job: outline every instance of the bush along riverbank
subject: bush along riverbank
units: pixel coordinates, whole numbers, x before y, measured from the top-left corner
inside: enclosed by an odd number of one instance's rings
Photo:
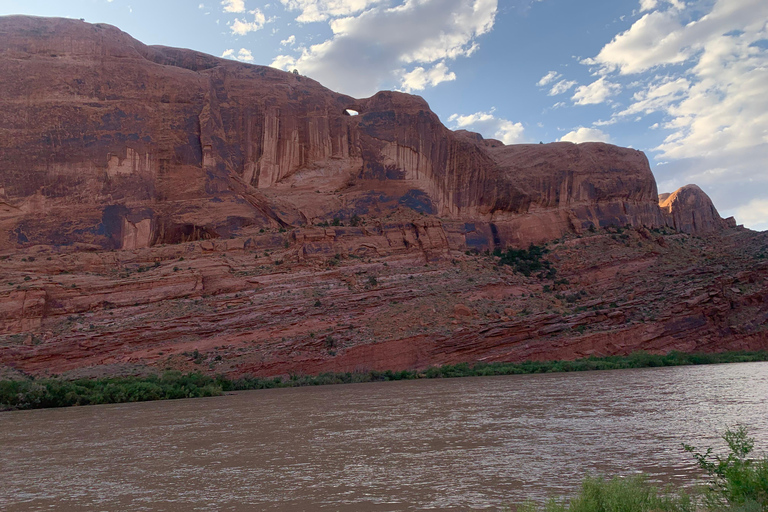
[[[625,478],[586,477],[577,495],[567,500],[552,499],[545,504],[526,503],[509,507],[507,511],[524,512],[768,512],[768,455],[753,456],[754,440],[748,436],[746,428],[738,427],[726,431],[722,436],[728,447],[728,453],[724,455],[712,455],[712,448],[700,453],[694,446],[684,445],[684,449],[692,454],[697,464],[706,473],[707,485],[689,492],[669,488],[661,489],[649,483],[645,475],[636,475]]]
[[[626,356],[592,357],[569,361],[529,361],[518,363],[486,363],[446,365],[419,371],[414,370],[354,373],[326,373],[310,376],[295,375],[266,379],[254,377],[231,379],[220,376],[214,377],[196,373],[184,374],[174,371],[155,376],[68,380],[60,379],[35,379],[0,381],[0,410],[43,408],[217,396],[229,391],[353,383],[405,380],[424,378],[441,378],[527,374],[577,371],[604,370],[745,362],[768,361],[768,351],[753,352],[730,352],[703,354],[672,352],[663,356],[639,352]]]

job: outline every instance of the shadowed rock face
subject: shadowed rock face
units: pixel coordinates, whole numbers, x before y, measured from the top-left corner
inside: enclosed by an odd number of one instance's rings
[[[297,226],[328,218],[370,212],[371,191],[393,198],[393,204],[407,207],[413,194],[426,193],[424,210],[448,219],[497,224],[497,244],[525,244],[549,239],[594,225],[664,225],[657,203],[656,185],[643,153],[600,143],[505,146],[500,142],[446,129],[422,98],[397,92],[382,92],[364,100],[334,93],[311,79],[269,68],[230,61],[187,50],[146,46],[112,26],[70,20],[13,16],[0,19],[0,247],[86,243],[105,248],[135,248],[194,239],[229,236],[245,226]],[[392,208],[378,204],[380,213]]]

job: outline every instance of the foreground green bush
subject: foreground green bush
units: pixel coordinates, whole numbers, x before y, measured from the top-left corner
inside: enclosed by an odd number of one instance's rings
[[[685,450],[693,454],[699,467],[706,471],[710,479],[703,497],[706,505],[712,510],[736,510],[745,512],[758,511],[768,511],[768,454],[758,458],[749,458],[754,448],[754,439],[748,437],[746,428],[742,426],[734,430],[727,430],[723,437],[729,448],[729,453],[724,456],[717,455],[713,456],[711,447],[701,454],[696,448],[690,445],[684,445]]]
[[[694,446],[684,445],[685,450],[693,454],[698,466],[706,472],[710,480],[706,486],[689,494],[682,490],[661,489],[649,483],[644,475],[637,475],[626,478],[585,477],[578,495],[568,500],[557,501],[553,499],[543,505],[528,503],[512,507],[517,512],[743,512],[768,512],[768,456],[764,455],[758,458],[750,458],[754,445],[754,439],[749,438],[745,427],[739,427],[734,430],[727,430],[723,436],[730,451],[724,456],[713,456],[711,448],[700,454]]]

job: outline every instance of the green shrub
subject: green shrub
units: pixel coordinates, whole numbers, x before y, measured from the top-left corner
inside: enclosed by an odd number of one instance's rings
[[[722,437],[728,446],[729,452],[725,455],[712,455],[711,447],[701,454],[694,446],[684,445],[684,449],[692,454],[700,468],[705,470],[710,479],[705,489],[689,494],[682,490],[675,491],[669,488],[662,490],[650,484],[644,474],[623,478],[585,477],[577,495],[568,500],[557,501],[551,498],[544,506],[529,501],[512,509],[518,512],[737,512],[768,512],[768,456],[764,455],[758,458],[750,458],[754,447],[754,439],[748,437],[746,428],[740,426],[733,430],[727,429]]]
[[[499,258],[498,264],[510,266],[516,271],[526,276],[530,276],[534,274],[541,278],[551,279],[556,275],[556,271],[548,260],[542,258],[549,251],[542,247],[531,244],[527,250],[508,248],[504,253],[498,248],[494,250],[493,255]]]
[[[195,397],[215,396],[227,391],[344,383],[404,380],[423,378],[445,378],[471,376],[485,376],[616,369],[757,361],[768,361],[768,351],[753,352],[730,352],[711,354],[688,354],[679,352],[657,355],[640,352],[625,356],[592,357],[569,361],[538,361],[460,364],[431,367],[424,370],[378,371],[297,376],[289,381],[278,377],[266,379],[247,377],[231,380],[221,376],[214,378],[198,373],[183,374],[178,371],[169,371],[159,376],[68,380],[54,379],[0,381],[0,409],[26,409]],[[768,463],[764,459],[754,462],[734,463],[734,467],[748,472],[729,470],[728,475],[743,475],[732,481],[747,482],[740,487],[734,484],[733,488],[734,496],[738,496],[737,490],[748,487],[762,489],[763,496],[768,485]],[[204,362],[205,356],[197,350],[185,354],[198,364]],[[338,341],[329,335],[325,339],[326,350],[334,349]],[[310,337],[315,339],[315,333],[311,332]],[[708,451],[703,457],[712,455]]]
[[[727,429],[722,437],[728,446],[729,452],[725,456],[717,455],[713,456],[711,447],[701,454],[694,446],[684,444],[684,449],[693,454],[699,467],[707,472],[710,479],[704,496],[707,506],[712,510],[768,511],[768,454],[758,458],[750,458],[754,448],[754,439],[749,437],[745,427],[739,426],[734,430]]]
[[[647,478],[643,475],[635,475],[625,478],[616,477],[609,479],[598,477],[586,477],[583,482],[579,493],[568,502],[551,499],[545,504],[541,506],[529,502],[514,508],[518,512],[696,512],[694,500],[684,492],[674,493],[670,491],[664,491],[648,483]]]

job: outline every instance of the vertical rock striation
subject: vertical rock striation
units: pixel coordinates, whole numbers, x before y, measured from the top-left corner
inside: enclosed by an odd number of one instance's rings
[[[36,245],[92,244],[104,248],[141,248],[149,245],[230,236],[246,226],[301,226],[319,219],[408,209],[475,226],[464,231],[489,232],[479,244],[486,247],[537,242],[596,226],[625,225],[656,227],[671,223],[692,232],[717,226],[716,217],[665,220],[658,205],[656,184],[642,152],[599,143],[507,146],[472,133],[447,130],[421,97],[395,92],[382,92],[363,100],[332,92],[311,79],[269,68],[226,60],[188,50],[145,45],[112,26],[72,20],[9,16],[0,20],[0,249]]]

